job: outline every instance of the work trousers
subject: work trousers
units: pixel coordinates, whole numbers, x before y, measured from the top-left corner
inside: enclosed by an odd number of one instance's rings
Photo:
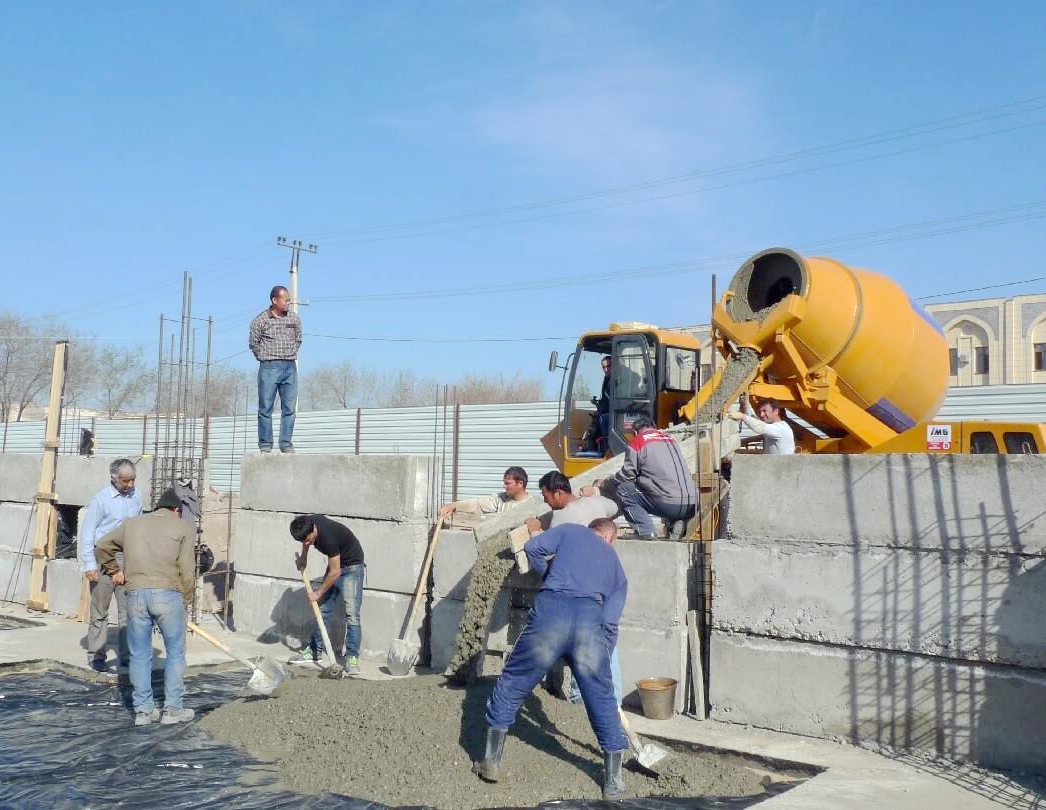
[[[119,632],[118,637],[118,654],[120,663],[124,663],[128,660],[127,621],[127,609],[125,593],[123,586],[115,586],[108,574],[100,571],[98,581],[90,584],[90,617],[87,636],[87,650],[90,655],[100,658],[105,658],[107,653],[109,611],[114,594],[117,602]]]
[[[298,384],[296,363],[292,360],[272,360],[259,362],[258,381],[258,447],[263,450],[271,450],[273,443],[272,412],[277,394],[279,394],[281,410],[279,445],[281,450],[292,447],[292,437],[295,420]]]
[[[621,725],[614,693],[610,663],[611,652],[603,619],[603,605],[592,598],[572,597],[543,590],[536,596],[525,627],[511,652],[486,707],[486,722],[490,727],[506,730],[511,726],[522,703],[560,658],[565,658],[577,680],[589,719],[601,748],[605,751],[621,751],[628,747]]]
[[[340,593],[343,597],[346,619],[345,657],[358,657],[362,638],[360,615],[361,613],[365,568],[364,563],[342,567],[340,577],[335,583],[321,598],[319,603],[322,617],[329,634],[336,596]],[[313,632],[310,645],[317,654],[322,654],[325,648],[318,626]]]
[[[132,701],[135,712],[151,712],[155,708],[152,687],[152,662],[153,658],[152,631],[154,623],[159,629],[165,645],[164,696],[165,709],[183,709],[184,687],[184,673],[186,666],[186,640],[187,620],[184,599],[181,591],[158,589],[136,589],[127,594],[128,622],[128,639],[130,646],[130,659],[129,674],[132,686]]]
[[[693,516],[695,509],[693,503],[663,502],[649,497],[632,482],[626,481],[618,484],[616,488],[616,497],[620,502],[627,519],[637,534],[641,537],[651,538],[655,536],[653,517],[659,517],[669,521],[686,520]]]

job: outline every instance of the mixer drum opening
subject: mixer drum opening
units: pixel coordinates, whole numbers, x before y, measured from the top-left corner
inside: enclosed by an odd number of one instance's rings
[[[806,283],[805,272],[798,256],[790,252],[777,250],[767,252],[757,256],[750,263],[748,274],[742,270],[739,276],[747,275],[747,282],[739,284],[734,291],[740,305],[739,310],[749,317],[758,317],[764,311],[772,307],[789,295],[795,293],[802,295],[805,291]]]

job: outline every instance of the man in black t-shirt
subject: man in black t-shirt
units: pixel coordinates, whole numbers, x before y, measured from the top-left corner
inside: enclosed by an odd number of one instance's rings
[[[294,518],[289,527],[293,538],[302,544],[302,552],[297,558],[299,570],[305,570],[309,548],[313,546],[328,558],[327,572],[321,584],[309,597],[310,601],[319,603],[322,615],[329,632],[331,615],[336,593],[342,593],[346,614],[346,635],[345,644],[346,670],[348,674],[358,674],[360,670],[358,659],[362,635],[360,621],[365,567],[363,550],[356,536],[345,526],[322,515],[302,515]],[[322,636],[318,627],[314,631],[308,647],[301,651],[301,663],[319,663],[325,654]]]

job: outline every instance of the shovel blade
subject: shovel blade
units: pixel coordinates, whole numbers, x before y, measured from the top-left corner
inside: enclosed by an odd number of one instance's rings
[[[402,639],[394,639],[391,645],[387,657],[387,667],[390,673],[395,676],[403,676],[407,675],[416,662],[419,654],[420,648],[418,644]]]
[[[651,771],[656,772],[655,766],[668,756],[669,752],[662,748],[651,743],[644,743],[639,745],[635,752],[637,760],[641,766]]]
[[[264,658],[253,671],[247,687],[258,694],[269,696],[280,686],[287,676],[287,670],[277,662]]]

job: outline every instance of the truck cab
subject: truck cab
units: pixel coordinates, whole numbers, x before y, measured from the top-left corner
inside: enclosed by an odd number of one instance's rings
[[[661,329],[653,325],[630,322],[611,324],[605,332],[593,332],[582,335],[575,350],[561,367],[555,352],[550,360],[549,370],[563,369],[558,424],[542,440],[546,450],[568,477],[572,477],[623,451],[631,437],[632,421],[639,416],[646,416],[663,428],[681,420],[678,411],[693,397],[699,374],[701,342],[690,334]],[[609,359],[609,372],[604,371],[604,359]]]

